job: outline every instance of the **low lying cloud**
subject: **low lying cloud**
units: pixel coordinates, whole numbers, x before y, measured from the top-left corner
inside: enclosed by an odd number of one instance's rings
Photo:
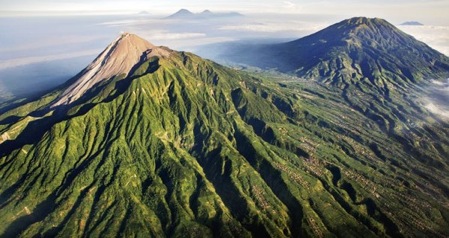
[[[38,49],[46,49],[50,48],[53,49],[59,47],[64,47],[70,45],[77,45],[85,43],[95,42],[95,41],[107,39],[107,35],[97,35],[93,36],[81,35],[63,35],[55,37],[50,37],[43,39],[36,39],[32,42],[27,42],[23,44],[5,47],[0,47],[0,53],[6,53],[20,51],[27,51],[28,54]]]
[[[2,84],[4,83],[0,82],[0,103],[2,103],[2,102],[7,100],[13,98],[14,95],[6,89],[6,87]]]
[[[431,86],[429,88],[429,94],[425,100],[425,107],[432,113],[444,119],[449,120],[449,79],[445,82],[437,81],[433,81]]]
[[[226,25],[219,28],[221,30],[233,31],[248,32],[260,32],[267,33],[288,32],[293,34],[296,33],[302,33],[306,32],[311,33],[320,30],[325,26],[318,24],[313,24],[301,22],[290,22],[286,23],[276,22],[255,22],[253,23],[230,25]]]
[[[140,22],[134,19],[126,19],[128,20],[123,20],[111,21],[100,23],[98,25],[114,27],[120,26],[133,25],[137,24]]]
[[[101,49],[91,49],[93,50],[89,50],[69,53],[58,54],[42,56],[27,57],[11,59],[7,60],[0,60],[0,70],[17,67],[25,65],[33,64],[38,63],[49,61],[54,61],[58,60],[75,58],[79,57],[88,56],[92,56],[97,55],[100,51],[101,53]]]
[[[426,107],[427,109],[434,114],[444,117],[445,119],[449,119],[449,108],[444,108],[440,107],[443,105],[436,105],[432,103],[430,103],[426,105]]]
[[[431,47],[439,51],[449,57],[449,26],[429,26],[425,25],[423,26],[399,26],[399,28],[408,34],[412,35],[417,39],[427,44]]]
[[[148,39],[155,40],[182,40],[186,39],[199,38],[206,37],[206,34],[204,33],[188,32],[181,33],[177,33],[166,31],[153,31],[155,32],[151,32],[150,35],[151,37]]]
[[[277,32],[293,30],[289,27],[285,27],[283,28],[277,25],[258,23],[254,23],[252,24],[234,25],[230,25],[224,26],[219,29],[223,30],[240,31],[265,32],[273,32],[271,33]]]

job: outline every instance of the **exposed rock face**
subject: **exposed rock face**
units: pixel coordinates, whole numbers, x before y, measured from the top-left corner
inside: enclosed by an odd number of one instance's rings
[[[145,40],[133,34],[124,33],[107,47],[88,67],[83,70],[76,81],[62,93],[60,97],[55,101],[52,107],[69,104],[77,100],[91,87],[105,80],[109,80],[117,76],[123,75],[127,76],[135,65],[136,65],[144,58],[155,56],[167,57],[169,53],[167,50],[157,47]]]

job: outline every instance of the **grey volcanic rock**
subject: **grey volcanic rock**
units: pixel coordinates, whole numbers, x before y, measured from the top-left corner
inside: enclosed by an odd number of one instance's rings
[[[79,74],[75,82],[69,86],[53,104],[52,107],[69,104],[80,98],[89,89],[103,81],[112,79],[117,76],[127,76],[131,70],[143,57],[160,56],[167,56],[170,54],[167,50],[157,47],[145,40],[133,34],[124,33],[107,47],[92,63]]]

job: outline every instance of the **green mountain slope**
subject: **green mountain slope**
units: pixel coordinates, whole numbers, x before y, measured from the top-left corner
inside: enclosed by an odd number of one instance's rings
[[[406,34],[383,19],[373,18],[356,17],[342,21],[309,36],[294,41],[281,44],[261,45],[252,46],[248,45],[240,46],[228,51],[222,57],[238,62],[265,68],[273,68],[282,72],[291,73],[303,78],[317,80],[343,88],[353,84],[359,87],[378,87],[378,92],[383,93],[396,87],[405,87],[411,83],[415,83],[424,78],[437,78],[441,76],[446,76],[449,69],[449,58],[431,48],[425,44]]]
[[[394,104],[387,101],[373,101],[363,93],[354,95],[361,104],[357,111],[341,95],[338,89],[314,82],[265,79],[265,75],[253,76],[224,67],[190,54],[152,46],[134,35],[129,42],[120,38],[112,49],[119,49],[125,41],[127,55],[143,55],[132,68],[113,75],[91,65],[64,86],[34,101],[23,102],[0,109],[0,217],[4,218],[0,226],[0,237],[60,236],[219,237],[357,237],[363,234],[367,237],[386,236],[447,236],[449,232],[449,184],[448,177],[449,133],[447,124],[434,117],[415,101],[415,94],[411,92],[407,101],[393,92],[390,97]],[[98,82],[85,90],[77,91],[76,99],[67,96],[67,89],[74,85],[84,85],[94,79]],[[100,65],[115,66],[120,61],[99,56]],[[148,45],[145,52],[135,45]]]

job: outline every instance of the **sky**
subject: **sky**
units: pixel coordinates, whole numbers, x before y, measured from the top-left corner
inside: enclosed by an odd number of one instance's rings
[[[432,21],[431,24],[442,24],[449,21],[449,0],[379,0],[375,1],[369,0],[287,0],[276,1],[268,0],[249,0],[245,1],[237,0],[210,0],[206,1],[194,0],[188,1],[182,0],[160,1],[138,0],[37,0],[0,0],[0,11],[26,11],[30,12],[43,11],[112,11],[116,12],[125,11],[129,12],[136,11],[147,11],[151,14],[161,14],[175,11],[181,8],[187,8],[194,11],[200,11],[206,9],[218,11],[240,11],[244,13],[261,13],[268,12],[279,13],[322,14],[332,14],[350,16],[359,16],[378,17],[396,19],[410,19],[424,21]]]

